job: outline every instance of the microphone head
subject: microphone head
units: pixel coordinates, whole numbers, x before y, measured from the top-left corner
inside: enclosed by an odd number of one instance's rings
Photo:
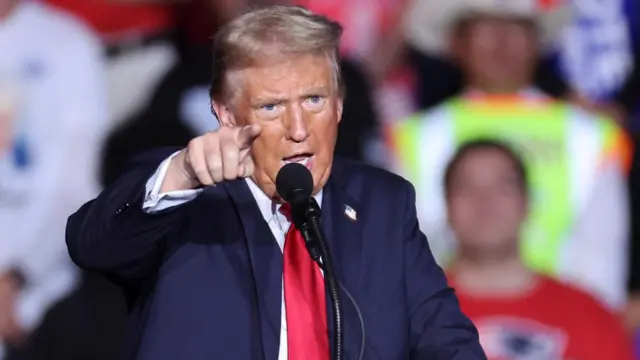
[[[313,189],[313,179],[310,171],[304,165],[297,163],[287,163],[279,171],[276,178],[276,188],[279,195],[287,202],[292,203],[298,201],[310,199]]]

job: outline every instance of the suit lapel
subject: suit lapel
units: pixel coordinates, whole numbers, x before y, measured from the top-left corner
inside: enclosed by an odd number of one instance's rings
[[[276,360],[278,356],[281,325],[281,297],[283,266],[283,258],[282,253],[277,244],[268,225],[265,221],[248,186],[245,181],[239,180],[224,184],[232,198],[242,222],[247,243],[252,270],[255,282],[259,313],[263,347],[265,360]]]
[[[283,261],[282,254],[245,181],[235,181],[223,184],[233,200],[244,228],[256,289],[264,354],[265,360],[277,360],[279,348],[281,314]],[[335,274],[342,285],[354,293],[359,285],[361,276],[362,236],[362,225],[365,220],[366,213],[356,200],[360,191],[361,181],[352,181],[348,184],[344,180],[347,175],[343,173],[343,168],[339,162],[335,162],[330,179],[323,191],[322,208],[322,227],[334,262]],[[358,317],[347,295],[341,290],[342,309],[344,320],[344,349],[346,358],[357,357],[362,336]],[[330,298],[327,292],[327,311],[330,336],[333,338],[333,312]]]
[[[352,293],[359,287],[360,277],[362,249],[362,224],[364,212],[352,194],[356,194],[357,189],[348,187],[344,179],[343,169],[339,163],[334,163],[331,177],[323,192],[322,213],[322,227],[333,259],[336,277],[340,283]],[[342,289],[340,291],[344,323],[343,330],[344,340],[343,344],[346,358],[357,357],[362,336],[358,317],[349,299]],[[333,311],[330,297],[327,290],[327,311],[330,336],[333,340]],[[335,344],[331,343],[332,349]]]

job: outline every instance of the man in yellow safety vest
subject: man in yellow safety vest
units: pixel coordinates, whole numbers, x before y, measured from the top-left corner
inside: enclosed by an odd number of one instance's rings
[[[505,1],[477,0],[432,0],[417,2],[415,13],[420,14],[423,23],[410,25],[417,29],[424,48],[441,55],[448,55],[460,65],[466,78],[466,92],[430,110],[389,126],[386,134],[392,157],[390,167],[413,182],[416,187],[419,217],[438,261],[444,265],[452,253],[455,234],[448,228],[443,193],[442,174],[449,158],[462,143],[479,138],[493,138],[508,142],[525,158],[532,183],[532,200],[529,219],[524,231],[522,248],[524,260],[534,269],[571,282],[590,292],[615,310],[621,310],[626,298],[628,217],[625,168],[629,151],[624,133],[609,119],[591,114],[568,103],[548,98],[531,85],[536,63],[541,51],[548,49],[570,18],[566,6],[554,5],[552,1],[517,0]]]

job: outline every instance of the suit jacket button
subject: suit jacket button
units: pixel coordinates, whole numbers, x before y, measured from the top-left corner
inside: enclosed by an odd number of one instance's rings
[[[130,204],[128,203],[124,204],[123,206],[116,210],[116,215],[120,215],[122,213],[130,207]]]

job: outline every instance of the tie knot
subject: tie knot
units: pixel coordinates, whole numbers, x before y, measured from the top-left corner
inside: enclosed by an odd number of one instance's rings
[[[289,222],[291,222],[291,206],[289,203],[285,203],[280,207],[279,212],[284,215]]]

